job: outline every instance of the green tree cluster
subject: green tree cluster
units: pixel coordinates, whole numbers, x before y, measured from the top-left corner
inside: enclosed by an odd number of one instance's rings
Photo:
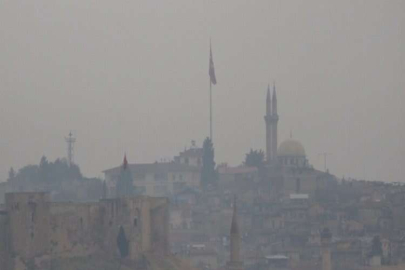
[[[264,152],[261,150],[255,150],[251,149],[249,153],[246,154],[244,164],[245,166],[256,167],[261,170],[264,166]]]
[[[45,156],[40,159],[39,165],[27,165],[22,168],[16,173],[11,166],[9,173],[8,181],[17,181],[56,182],[61,182],[69,180],[82,180],[84,179],[80,171],[80,168],[75,164],[69,165],[65,159],[57,159],[53,162],[49,162]]]
[[[379,236],[374,236],[372,241],[372,245],[371,249],[370,256],[381,256],[383,251],[382,250],[382,244]]]
[[[261,179],[264,179],[266,175],[265,164],[265,159],[264,152],[261,150],[255,150],[251,149],[250,152],[245,155],[245,161],[242,163],[246,166],[252,167],[256,167],[258,170],[258,174]]]
[[[203,189],[208,189],[214,187],[216,187],[218,183],[218,174],[216,168],[215,169],[216,164],[214,160],[214,149],[213,144],[210,138],[207,137],[204,141],[203,146],[203,164],[201,172],[201,185]]]
[[[125,156],[123,164],[121,168],[120,175],[117,183],[116,190],[116,195],[118,198],[123,197],[129,197],[135,195],[135,189],[133,183],[133,178],[130,170],[128,167],[128,163],[126,158]]]

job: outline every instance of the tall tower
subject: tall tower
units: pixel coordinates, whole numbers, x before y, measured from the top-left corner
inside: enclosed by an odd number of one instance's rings
[[[267,163],[270,163],[272,159],[272,129],[271,118],[272,112],[271,105],[272,105],[271,101],[270,86],[268,85],[266,101],[266,114],[264,118],[265,118],[266,128],[266,157]]]
[[[68,163],[70,167],[74,162],[74,144],[76,140],[76,138],[74,138],[71,132],[70,132],[68,136],[69,137],[65,137],[65,140],[67,144],[67,151]]]
[[[322,270],[332,270],[331,256],[331,252],[330,250],[332,234],[328,228],[325,228],[321,233],[321,248],[322,266]]]
[[[241,241],[237,215],[236,198],[235,196],[233,207],[233,214],[231,227],[230,236],[230,260],[227,264],[227,269],[230,270],[243,270],[243,262],[240,258],[240,239]]]
[[[275,159],[277,158],[278,138],[278,123],[279,117],[277,111],[277,101],[275,84],[273,84],[273,88],[272,105],[272,158]]]
[[[279,118],[277,112],[277,99],[276,94],[275,85],[273,85],[273,94],[271,98],[270,93],[270,89],[269,85],[267,90],[266,107],[266,113],[265,117],[266,129],[266,159],[268,164],[275,163],[277,156],[277,149],[278,145],[277,140],[277,127]]]

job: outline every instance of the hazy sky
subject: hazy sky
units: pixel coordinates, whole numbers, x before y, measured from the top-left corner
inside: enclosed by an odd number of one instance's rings
[[[2,0],[0,4],[0,179],[5,180],[10,165],[17,169],[29,163],[38,163],[43,154],[51,160],[66,156],[65,137],[71,129],[77,138],[75,160],[87,176],[100,176],[102,170],[120,164],[125,151],[130,162],[150,162],[175,155],[194,139],[200,145],[209,132],[208,93],[209,89],[208,68],[209,40],[211,36],[218,84],[213,88],[214,110],[214,139],[217,163],[239,164],[247,151],[265,147],[264,124],[266,85],[276,80],[279,107],[279,141],[288,138],[291,130],[294,138],[301,141],[305,147],[309,160],[316,168],[323,169],[323,160],[318,153],[328,152],[328,166],[335,175],[392,181],[405,181],[405,92],[405,0],[328,1],[214,0],[118,1],[105,0],[33,1]]]

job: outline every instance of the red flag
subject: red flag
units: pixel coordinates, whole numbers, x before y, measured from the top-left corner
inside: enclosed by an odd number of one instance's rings
[[[215,85],[217,83],[216,78],[214,66],[212,54],[211,43],[210,46],[210,52],[209,69],[209,74],[211,83]]]

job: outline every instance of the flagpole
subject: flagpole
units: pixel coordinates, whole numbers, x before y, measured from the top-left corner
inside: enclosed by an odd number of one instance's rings
[[[213,141],[212,126],[212,82],[210,77],[210,136],[211,142]]]
[[[210,105],[209,103],[210,109],[210,139],[212,143],[213,141],[213,134],[212,111],[212,84],[216,85],[216,81],[215,74],[214,65],[212,57],[211,40],[210,38],[210,53],[209,70],[210,88],[209,87],[210,94],[209,92],[210,98]]]

